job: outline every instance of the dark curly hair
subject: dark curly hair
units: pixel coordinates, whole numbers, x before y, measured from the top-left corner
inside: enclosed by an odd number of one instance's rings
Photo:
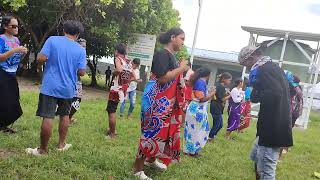
[[[63,29],[66,34],[75,35],[76,35],[80,34],[84,32],[84,28],[82,24],[78,21],[72,20],[68,20],[63,23]]]

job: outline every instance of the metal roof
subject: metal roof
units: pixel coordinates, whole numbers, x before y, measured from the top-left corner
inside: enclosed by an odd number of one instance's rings
[[[291,37],[298,40],[317,41],[320,41],[320,34],[311,33],[295,31],[283,30],[272,29],[260,28],[255,27],[241,26],[242,29],[247,32],[263,36],[274,37],[285,37],[286,33],[289,33],[289,37]]]
[[[236,52],[223,52],[210,50],[200,49],[194,49],[194,54],[195,58],[202,58],[210,60],[222,61],[227,62],[235,63],[239,64],[238,59],[238,53]],[[191,52],[191,48],[188,48],[187,47],[189,55]]]

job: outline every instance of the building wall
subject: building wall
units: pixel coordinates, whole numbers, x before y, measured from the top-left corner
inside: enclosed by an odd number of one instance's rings
[[[286,50],[284,56],[284,61],[309,64],[310,63],[309,61],[300,51],[294,44],[292,41],[288,40],[287,43]],[[296,75],[298,75],[302,82],[308,82],[310,77],[310,75],[308,72],[309,68],[296,65],[291,65],[283,64],[283,69],[288,70],[290,71]],[[272,59],[279,60],[280,58],[283,44],[283,40],[279,41],[278,41],[263,51],[264,55],[270,56]],[[300,45],[306,52],[310,57],[312,57],[314,52],[313,51],[308,45],[301,43],[298,42]]]

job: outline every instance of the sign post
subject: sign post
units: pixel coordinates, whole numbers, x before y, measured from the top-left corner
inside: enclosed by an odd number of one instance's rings
[[[128,56],[132,61],[135,57],[140,59],[141,70],[140,75],[144,83],[139,83],[142,84],[137,86],[139,86],[139,90],[143,90],[145,84],[148,79],[147,75],[151,69],[151,68],[156,41],[156,37],[155,35],[141,34],[134,34],[135,38],[135,42],[128,42]],[[144,70],[148,69],[147,70],[147,71]]]

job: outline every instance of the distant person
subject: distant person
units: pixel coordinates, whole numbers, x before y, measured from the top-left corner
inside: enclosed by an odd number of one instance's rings
[[[109,97],[107,105],[108,119],[109,125],[109,129],[107,129],[106,136],[108,138],[112,138],[112,139],[116,137],[116,113],[118,106],[119,102],[121,104],[123,103],[129,87],[131,81],[136,79],[134,74],[132,65],[130,61],[126,56],[127,50],[127,48],[125,44],[120,43],[114,48],[116,49],[115,54],[115,69],[113,73],[114,78],[113,79],[112,85],[110,89]]]
[[[10,16],[4,16],[0,22],[1,25],[0,30],[0,97],[1,101],[0,106],[0,131],[8,133],[14,133],[17,131],[7,126],[12,124],[23,114],[22,109],[20,103],[20,97],[18,83],[16,77],[16,73],[21,60],[23,56],[27,53],[28,49],[20,45],[20,40],[15,36],[18,35],[18,30],[19,26],[17,18]]]
[[[40,91],[38,107],[36,115],[43,118],[40,136],[41,143],[39,148],[30,148],[26,149],[26,153],[38,156],[49,153],[48,145],[52,132],[53,120],[56,115],[60,115],[59,130],[59,136],[58,151],[64,151],[69,149],[72,145],[66,143],[66,139],[69,125],[69,116],[71,107],[72,99],[74,96],[76,88],[76,84],[78,80],[77,75],[81,76],[85,75],[86,63],[86,52],[84,48],[79,45],[76,41],[79,36],[84,30],[83,25],[77,21],[70,20],[63,23],[64,36],[52,36],[48,38],[38,56],[38,62],[47,62],[44,70],[42,83]]]
[[[231,140],[231,134],[233,131],[237,131],[240,125],[241,105],[243,103],[244,99],[244,91],[242,90],[243,86],[243,80],[241,79],[237,79],[235,82],[235,86],[232,90],[230,94],[232,96],[229,98],[228,115],[228,124],[227,128],[226,137],[228,140]]]
[[[210,112],[212,116],[213,120],[213,124],[211,130],[210,129],[209,140],[213,141],[223,126],[223,113],[225,106],[226,101],[230,98],[230,93],[226,91],[226,88],[231,85],[232,80],[232,76],[229,72],[224,72],[218,76],[219,80],[216,84],[216,93],[214,98],[212,99],[210,107]]]
[[[82,83],[79,75],[78,74],[78,79],[76,85],[76,91],[74,96],[72,100],[71,108],[69,117],[70,121],[70,125],[71,124],[77,123],[77,119],[73,118],[74,115],[80,108],[81,99],[83,95],[82,88]],[[86,49],[86,40],[81,38],[76,41],[85,49]]]
[[[110,80],[112,73],[111,68],[110,70],[110,66],[108,66],[106,72],[105,70],[106,80],[106,86],[109,87],[110,87]]]
[[[300,83],[300,79],[290,71],[285,71],[285,75],[286,75],[288,82],[289,80],[290,98],[291,98],[290,105],[291,108],[290,109],[292,117],[292,127],[294,127],[296,120],[302,115],[303,107],[303,96],[302,89],[299,83]]]
[[[210,101],[215,94],[215,91],[209,91],[207,86],[210,76],[210,68],[202,67],[198,69],[194,73],[189,80],[190,85],[193,87],[192,92],[192,100],[189,105],[187,109],[185,122],[184,135],[184,148],[183,150],[185,154],[193,157],[197,157],[202,149],[203,149],[208,140],[209,136],[210,128],[208,120],[208,101]]]
[[[260,103],[260,109],[258,118],[256,139],[250,156],[251,160],[254,161],[256,169],[256,179],[276,179],[276,168],[279,157],[280,149],[283,147],[289,147],[293,145],[290,106],[290,100],[289,85],[284,72],[276,63],[273,63],[270,57],[262,55],[262,51],[257,47],[251,46],[247,46],[241,50],[238,58],[241,65],[248,67],[250,69],[249,81],[252,86],[251,101],[254,103]]]
[[[165,171],[170,163],[179,161],[180,157],[180,131],[182,108],[184,103],[182,78],[184,73],[190,68],[187,61],[181,61],[179,66],[175,57],[175,53],[183,47],[185,38],[185,34],[183,30],[179,28],[173,28],[160,35],[159,42],[164,45],[164,48],[154,54],[152,64],[150,81],[147,84],[142,96],[141,117],[141,133],[138,152],[136,158],[134,166],[134,176],[135,176],[142,180],[151,180],[144,172],[144,165],[149,166],[161,171]],[[158,162],[159,158],[162,162]]]
[[[129,98],[130,106],[128,111],[127,118],[129,119],[133,118],[131,116],[135,106],[136,96],[136,91],[138,82],[139,83],[143,81],[140,78],[140,73],[139,69],[140,63],[140,59],[136,58],[132,61],[133,72],[135,76],[136,80],[131,81],[129,87],[127,91],[128,91],[126,97],[122,103],[120,109],[120,117],[122,117],[125,110],[126,104],[126,99]]]

